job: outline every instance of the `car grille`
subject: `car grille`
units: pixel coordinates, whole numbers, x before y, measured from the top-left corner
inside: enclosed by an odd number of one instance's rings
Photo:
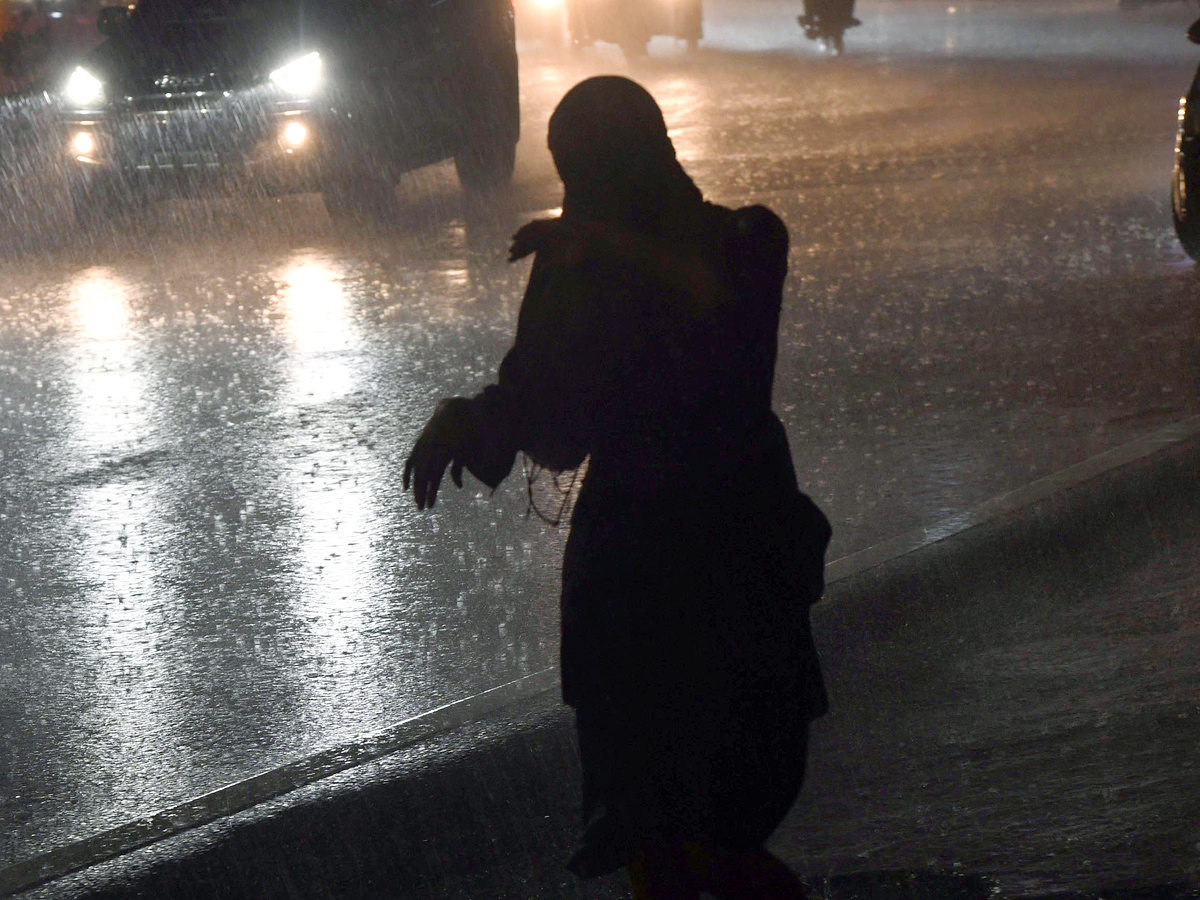
[[[114,122],[113,141],[119,163],[142,168],[192,168],[222,166],[242,159],[269,133],[267,116],[243,109],[233,109],[194,103],[188,107],[163,108],[133,113]]]

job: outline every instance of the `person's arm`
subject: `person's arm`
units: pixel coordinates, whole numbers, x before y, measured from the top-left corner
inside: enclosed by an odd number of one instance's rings
[[[763,392],[762,402],[769,406],[777,353],[779,323],[782,301],[782,291],[788,268],[789,237],[787,228],[775,213],[763,206],[756,205],[739,209],[734,212],[723,241],[726,268],[729,272],[732,289],[739,299],[737,309],[726,320],[726,334],[737,335],[742,347],[742,363],[745,367],[745,379]]]
[[[540,464],[557,469],[578,467],[586,454],[586,432],[603,386],[606,368],[620,358],[620,351],[603,340],[604,323],[596,314],[598,309],[590,279],[550,254],[536,258],[520,312],[516,337],[500,366],[497,380],[474,397],[443,400],[419,436],[405,465],[404,490],[411,486],[420,509],[433,506],[447,466],[455,484],[461,487],[463,468],[493,489],[510,473],[517,452],[524,451]]]
[[[573,222],[558,218],[535,220],[522,227],[514,236],[509,258],[513,262],[536,251],[546,254],[569,265],[577,266],[606,261],[626,266],[665,289],[654,296],[673,299],[687,298],[694,314],[709,314],[733,300],[728,286],[718,271],[694,249],[657,239],[604,222],[588,221]]]

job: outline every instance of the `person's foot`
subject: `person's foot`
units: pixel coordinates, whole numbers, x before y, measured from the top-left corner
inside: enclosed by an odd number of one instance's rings
[[[682,846],[678,841],[653,841],[642,846],[636,853],[628,868],[634,900],[700,900],[701,887]]]
[[[689,866],[701,889],[721,900],[744,900],[748,898],[769,898],[773,900],[807,900],[809,894],[807,885],[780,860],[764,849],[740,852],[733,852],[708,844],[685,842],[683,848]]]

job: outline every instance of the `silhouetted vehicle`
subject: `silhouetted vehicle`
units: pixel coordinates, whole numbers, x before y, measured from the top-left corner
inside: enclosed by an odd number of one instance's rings
[[[1172,210],[1175,229],[1182,246],[1190,257],[1200,261],[1200,70],[1198,70],[1186,96],[1180,101],[1172,183]],[[1194,43],[1200,43],[1200,20],[1196,20],[1188,31],[1188,38]]]
[[[507,184],[511,177],[519,128],[517,60],[511,0],[142,0],[131,14],[119,6],[103,10],[98,25],[107,39],[65,81],[62,98],[72,198],[78,219],[85,223],[142,206],[153,198],[229,189],[269,194],[321,190],[331,218],[385,217],[396,210],[395,186],[402,172],[452,157],[465,190],[483,192]]]
[[[844,50],[844,32],[862,23],[853,14],[854,0],[806,0],[804,14],[797,18],[808,39],[818,42],[822,49],[835,55],[840,55]]]
[[[598,41],[618,44],[627,58],[634,58],[645,54],[649,40],[656,35],[663,35],[686,41],[689,50],[694,50],[703,36],[701,0],[568,0],[568,26],[572,42],[577,46],[586,46]]]

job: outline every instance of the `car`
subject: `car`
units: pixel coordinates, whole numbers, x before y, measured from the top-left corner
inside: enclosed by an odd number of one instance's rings
[[[1176,233],[1186,253],[1193,259],[1200,261],[1200,70],[1198,70],[1186,95],[1180,100],[1174,158],[1171,195],[1173,220]],[[1200,20],[1196,20],[1188,31],[1188,39],[1200,45]]]
[[[395,185],[403,172],[453,158],[463,190],[481,196],[504,187],[512,177],[519,130],[518,74],[512,0],[141,0],[133,10],[110,6],[101,12],[97,27],[107,39],[66,76],[59,101],[71,201],[77,219],[83,226],[143,208],[153,199],[219,192],[281,194],[319,190],[332,219],[382,219],[396,213]]]

